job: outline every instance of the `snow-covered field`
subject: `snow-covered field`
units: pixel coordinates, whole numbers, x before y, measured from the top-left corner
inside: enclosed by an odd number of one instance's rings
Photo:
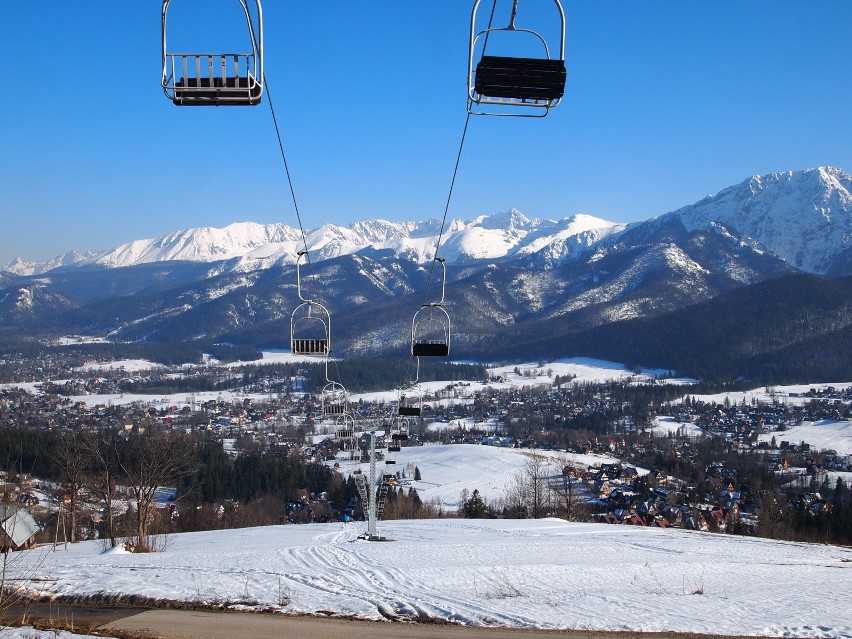
[[[470,625],[634,631],[672,631],[784,637],[852,637],[852,549],[653,528],[570,523],[559,520],[440,520],[379,522],[379,533],[394,541],[378,544],[357,539],[364,524],[317,524],[181,534],[169,538],[164,552],[143,555],[104,551],[101,542],[84,542],[53,552],[48,548],[31,551],[16,567],[38,566],[31,590],[46,596],[127,595],[271,608],[284,612],[311,614],[323,611],[375,620],[427,617]]]
[[[770,441],[774,437],[779,444],[782,440],[795,444],[804,441],[811,445],[812,450],[834,450],[841,456],[852,455],[852,421],[821,420],[814,422],[804,422],[800,425],[789,427],[783,431],[776,431],[758,436],[760,441]]]
[[[791,385],[785,386],[762,387],[744,391],[737,391],[700,395],[692,395],[693,399],[705,402],[711,402],[719,404],[723,404],[727,401],[732,405],[744,404],[749,405],[754,401],[770,404],[776,402],[791,405],[803,405],[811,401],[813,397],[807,396],[808,391],[812,389],[821,390],[831,387],[842,389],[852,386],[852,381],[845,382]]]
[[[450,444],[403,448],[395,454],[396,464],[391,466],[379,466],[379,473],[383,468],[390,473],[404,473],[403,486],[415,486],[422,501],[438,503],[446,511],[456,511],[460,505],[462,491],[478,490],[485,500],[491,502],[504,497],[515,476],[530,460],[534,454],[543,458],[541,473],[547,476],[561,475],[564,464],[580,465],[585,467],[618,461],[612,457],[596,455],[586,455],[553,451],[536,451],[470,444]],[[338,460],[341,473],[348,474],[357,469],[366,472],[367,466],[357,461]],[[420,470],[421,481],[413,481],[415,466]]]
[[[574,358],[543,364],[522,364],[488,369],[491,375],[504,377],[504,382],[486,384],[479,380],[472,380],[464,383],[466,392],[470,393],[487,388],[506,390],[528,386],[551,386],[555,381],[556,376],[572,376],[577,383],[605,382],[610,380],[633,381],[637,383],[651,383],[664,377],[665,371],[658,369],[643,369],[637,372],[626,369],[622,364],[586,358]],[[227,399],[251,399],[255,401],[265,401],[269,396],[264,393],[251,394],[236,392],[209,391],[204,392],[157,395],[131,393],[70,396],[72,402],[82,402],[90,406],[101,405],[123,405],[139,402],[147,403],[155,407],[177,406],[181,408],[190,404],[193,396],[196,402],[222,398]],[[79,371],[92,372],[123,369],[128,372],[138,372],[163,366],[142,360],[119,360],[110,362],[95,363],[82,367]],[[262,360],[248,362],[235,362],[227,365],[232,368],[248,364],[258,366],[318,360],[304,356],[294,356],[288,352],[272,350],[262,352]],[[397,401],[397,390],[388,390],[352,395],[349,401]],[[33,393],[40,393],[40,383],[0,383],[0,389],[21,388]],[[434,393],[452,383],[443,380],[420,384],[423,393]],[[694,384],[694,380],[683,378],[665,379],[669,383]]]

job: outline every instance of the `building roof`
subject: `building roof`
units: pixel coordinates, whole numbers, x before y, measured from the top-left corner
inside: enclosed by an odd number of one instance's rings
[[[0,528],[11,541],[14,548],[19,548],[25,545],[40,529],[38,525],[31,515],[25,509],[13,504],[0,504]]]

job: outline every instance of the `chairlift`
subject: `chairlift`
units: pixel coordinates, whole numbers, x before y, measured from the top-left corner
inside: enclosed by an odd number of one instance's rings
[[[450,347],[450,336],[451,324],[449,315],[442,305],[444,301],[446,280],[446,267],[444,259],[436,257],[433,260],[441,264],[442,273],[441,295],[439,301],[423,304],[413,317],[411,333],[412,349],[412,355],[416,357],[427,356],[448,356]]]
[[[417,385],[413,384],[400,390],[398,404],[398,415],[402,417],[420,417],[422,412],[422,391]]]
[[[302,257],[306,255],[306,250],[298,253],[296,264],[297,284],[297,292],[301,303],[294,310],[291,316],[291,351],[294,355],[327,356],[331,353],[331,321],[329,312],[323,305],[314,300],[306,299],[302,294],[301,288],[300,265]]]
[[[515,23],[517,15],[519,0],[514,0],[509,24],[504,27],[488,27],[480,31],[476,31],[477,14],[481,0],[476,0],[472,12],[471,22],[468,77],[468,113],[472,115],[543,117],[563,99],[566,78],[565,59],[565,14],[560,0],[553,0],[560,18],[560,33],[558,49],[558,57],[553,55],[545,37],[531,29],[517,27]],[[489,37],[497,32],[511,35],[510,39],[516,44],[528,41],[543,52],[537,57],[514,57],[499,55],[487,55],[485,50]],[[476,50],[481,38],[481,51]],[[474,64],[474,59],[478,54],[480,59]]]
[[[342,450],[350,452],[350,456],[354,457],[355,453],[358,448],[358,442],[354,418],[351,414],[346,413],[336,416],[335,423],[335,432],[336,438],[341,444]]]
[[[344,414],[337,417],[335,421],[335,433],[337,438],[343,440],[354,440],[355,432],[354,418],[348,414]]]
[[[422,412],[423,392],[418,384],[419,378],[419,374],[420,360],[417,356],[416,372],[415,379],[399,389],[397,408],[397,415],[401,417],[420,417]]]
[[[385,435],[387,450],[385,458],[385,464],[390,464],[392,465],[396,463],[395,454],[401,450],[402,443],[408,439],[408,429],[404,417],[396,417],[390,424],[386,431]]]
[[[329,381],[324,387],[322,391],[322,412],[324,416],[334,416],[341,415],[347,412],[347,395],[346,390],[340,383],[333,381]]]
[[[179,106],[221,106],[232,105],[241,106],[256,105],[261,102],[264,78],[263,63],[263,14],[260,0],[254,0],[257,16],[253,16],[248,4],[249,0],[237,0],[244,12],[250,46],[250,51],[238,53],[215,53],[211,52],[181,53],[170,51],[167,45],[167,19],[170,0],[162,0],[162,87],[167,98]]]

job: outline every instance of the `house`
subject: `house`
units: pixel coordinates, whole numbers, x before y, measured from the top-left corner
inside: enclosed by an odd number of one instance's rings
[[[31,515],[25,509],[13,504],[0,504],[0,550],[19,550],[29,548],[34,545],[34,539],[40,528]]]

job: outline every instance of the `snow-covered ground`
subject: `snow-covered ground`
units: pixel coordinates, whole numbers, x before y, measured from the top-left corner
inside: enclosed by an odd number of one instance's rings
[[[358,539],[363,523],[284,526],[172,535],[163,552],[148,554],[104,552],[101,542],[84,542],[53,552],[48,548],[28,552],[15,568],[40,579],[29,583],[32,592],[48,596],[127,595],[241,605],[308,614],[324,611],[376,620],[427,617],[470,625],[664,632],[668,631],[784,637],[852,638],[852,549],[667,529],[571,523],[560,520],[439,520],[380,522],[378,532],[394,541],[376,544]],[[28,566],[37,566],[35,576],[27,572]]]
[[[731,405],[740,405],[744,403],[749,406],[754,401],[770,404],[774,402],[791,405],[804,405],[814,398],[806,395],[810,389],[822,390],[832,387],[840,389],[852,386],[852,381],[845,382],[791,385],[783,386],[761,387],[745,391],[735,391],[701,395],[690,395],[693,399],[705,402],[711,402],[723,405],[727,400]]]
[[[782,431],[776,431],[758,436],[760,441],[770,441],[774,437],[777,445],[783,440],[793,444],[797,444],[803,441],[808,443],[813,450],[835,450],[838,455],[845,456],[852,455],[852,421],[821,420],[814,422],[804,422],[797,426],[791,426]]]
[[[414,486],[422,501],[437,503],[446,511],[456,511],[460,505],[462,491],[466,490],[470,493],[477,489],[486,501],[491,502],[504,498],[515,477],[532,458],[534,454],[542,458],[541,474],[547,476],[560,476],[565,464],[579,465],[585,467],[617,462],[613,457],[594,455],[585,455],[552,451],[536,451],[471,444],[449,444],[403,448],[395,454],[396,464],[385,466],[379,464],[379,472],[400,473],[406,476],[401,481],[402,486]],[[341,473],[348,474],[357,469],[367,472],[368,466],[357,461],[338,460]],[[421,481],[413,481],[415,467],[420,470]]]
[[[419,383],[419,388],[425,394],[433,394],[444,389],[449,385],[455,386],[462,400],[467,395],[484,390],[505,391],[527,387],[554,386],[557,376],[571,379],[569,383],[604,383],[610,381],[618,381],[645,384],[660,382],[674,384],[692,384],[697,382],[693,379],[667,377],[668,372],[661,369],[642,369],[638,371],[629,370],[622,364],[596,359],[580,357],[545,363],[528,363],[488,368],[489,376],[503,378],[503,381],[486,383],[481,380],[470,380],[462,382],[432,381]],[[397,401],[397,391],[381,391],[357,394],[351,397],[351,401]]]
[[[704,432],[702,428],[691,422],[677,422],[674,417],[666,416],[661,416],[654,419],[651,425],[651,429],[656,435],[665,436],[671,433],[679,437],[684,436],[695,437],[701,436]]]
[[[660,369],[627,370],[622,364],[587,358],[575,358],[549,363],[511,365],[489,369],[489,375],[503,377],[503,382],[485,383],[481,380],[471,380],[464,382],[432,381],[419,384],[423,394],[433,394],[455,383],[459,396],[455,401],[465,401],[465,397],[483,389],[506,390],[521,388],[528,386],[550,386],[554,384],[556,376],[572,376],[574,381],[580,383],[606,382],[611,380],[630,381],[637,383],[654,383],[659,380],[669,383],[691,384],[695,381],[687,378],[665,378],[666,372]],[[210,400],[250,399],[259,402],[266,401],[269,394],[222,391],[153,395],[128,392],[112,394],[92,394],[69,397],[72,402],[82,402],[89,406],[104,405],[124,405],[141,402],[156,408],[175,406],[182,408],[191,404],[193,400],[198,403]],[[136,372],[162,366],[143,360],[118,360],[112,362],[94,363],[80,369],[89,372],[124,369],[129,372]],[[287,351],[263,351],[261,360],[250,362],[233,362],[228,367],[236,367],[247,364],[256,365],[276,364],[286,362],[318,361],[304,356],[294,356]],[[350,395],[350,402],[364,401],[395,402],[398,398],[398,391],[393,388],[381,391]],[[39,393],[42,386],[38,383],[0,384],[0,389],[21,388],[31,393]]]
[[[79,372],[89,372],[121,370],[129,373],[162,368],[160,364],[153,363],[149,361],[140,359],[131,359],[127,360],[118,360],[114,361],[89,364],[73,369]]]

